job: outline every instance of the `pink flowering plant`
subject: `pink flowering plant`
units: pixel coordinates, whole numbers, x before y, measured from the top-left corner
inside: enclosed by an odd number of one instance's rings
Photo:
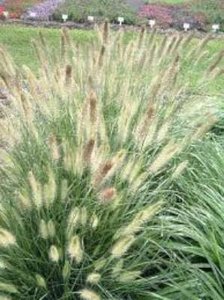
[[[16,18],[20,18],[20,17],[27,9],[35,4],[36,4],[41,1],[39,0],[6,0],[3,2],[4,10],[9,12],[10,16],[11,17]]]
[[[139,15],[141,17],[149,19],[155,19],[160,26],[169,27],[182,27],[183,23],[187,22],[191,24],[195,27],[197,28],[201,28],[205,20],[203,15],[198,13],[197,14],[193,14],[187,6],[172,5],[160,4],[145,4],[140,8]]]

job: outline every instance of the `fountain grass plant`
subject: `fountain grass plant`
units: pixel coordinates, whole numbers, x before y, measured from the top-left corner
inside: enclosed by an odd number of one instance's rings
[[[0,217],[0,299],[80,299],[87,300],[110,299],[184,299],[186,292],[177,286],[184,278],[174,254],[166,244],[166,239],[163,233],[163,216],[169,203],[169,193],[165,192],[186,167],[186,161],[176,165],[173,159],[178,156],[192,143],[202,138],[216,120],[215,113],[215,104],[203,97],[203,100],[191,92],[187,76],[184,84],[179,78],[183,62],[183,49],[196,58],[195,66],[200,59],[201,51],[209,39],[202,41],[198,49],[192,49],[189,45],[192,36],[165,37],[158,40],[155,33],[148,35],[143,29],[137,38],[124,45],[122,31],[115,34],[110,33],[109,26],[106,22],[102,30],[98,29],[98,39],[89,47],[81,47],[71,41],[66,30],[62,31],[61,48],[57,56],[53,56],[42,34],[39,41],[33,42],[41,65],[37,76],[26,67],[19,70],[5,52],[1,50],[1,85],[8,91],[9,105],[2,108],[1,129],[1,144],[0,191],[1,198]],[[197,83],[201,86],[222,72],[214,64]]]

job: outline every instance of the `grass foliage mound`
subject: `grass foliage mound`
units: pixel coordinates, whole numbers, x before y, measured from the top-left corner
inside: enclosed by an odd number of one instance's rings
[[[136,39],[124,44],[122,31],[111,35],[107,22],[102,29],[98,29],[98,37],[91,46],[82,47],[72,42],[67,31],[62,31],[60,52],[53,56],[42,34],[35,44],[40,69],[37,76],[26,67],[18,69],[5,52],[1,50],[1,84],[8,93],[8,105],[3,107],[1,116],[0,215],[0,299],[26,300],[35,299],[81,299],[85,300],[116,299],[198,299],[206,293],[198,289],[198,280],[194,281],[189,264],[195,248],[188,249],[184,239],[189,242],[189,233],[183,230],[177,245],[175,227],[185,227],[185,217],[178,223],[177,205],[170,190],[173,186],[182,191],[178,181],[187,166],[186,155],[191,151],[190,144],[198,142],[215,122],[215,104],[192,93],[187,75],[184,83],[180,75],[184,66],[184,56],[195,57],[194,68],[200,61],[200,54],[209,39],[203,40],[197,49],[190,47],[191,36],[166,37],[158,39],[154,32],[148,36],[143,29]],[[218,57],[212,58],[212,64],[197,84],[200,86],[220,74]],[[185,257],[186,249],[189,254],[188,264]],[[188,286],[191,291],[187,294]]]

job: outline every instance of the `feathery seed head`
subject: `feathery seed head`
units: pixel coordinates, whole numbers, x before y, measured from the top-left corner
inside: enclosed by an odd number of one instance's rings
[[[84,147],[83,154],[83,160],[87,167],[90,165],[92,155],[95,143],[95,140],[94,139],[90,139]]]
[[[65,179],[63,179],[61,183],[61,201],[65,201],[66,198],[68,193],[68,181]]]
[[[0,261],[0,269],[7,269],[8,266],[7,266],[6,262],[2,259]]]
[[[201,124],[197,130],[196,128],[196,130],[192,137],[192,141],[198,140],[202,138],[209,130],[216,122],[217,124],[218,118],[216,116],[209,114],[208,113],[207,120],[207,121]]]
[[[90,223],[92,228],[95,229],[97,228],[99,221],[99,219],[96,214],[94,214],[91,216]]]
[[[44,195],[44,199],[46,207],[48,207],[54,203],[56,196],[57,191],[57,187],[53,170],[49,169],[48,174],[48,183],[44,185],[44,190],[43,188]]]
[[[68,230],[69,232],[73,231],[74,228],[80,223],[81,217],[81,212],[80,208],[76,207],[72,209],[68,218]]]
[[[175,168],[175,169],[171,177],[172,181],[173,180],[179,177],[184,171],[187,167],[189,162],[187,160],[182,162]]]
[[[70,276],[71,266],[68,260],[66,260],[62,271],[63,279],[65,280]]]
[[[26,193],[21,193],[21,191],[18,195],[18,199],[20,200],[21,207],[26,209],[30,209],[32,206],[32,204],[29,197]]]
[[[142,172],[144,173],[140,173],[138,176],[137,175],[135,179],[131,181],[130,191],[133,193],[136,193],[138,190],[146,181],[148,177],[148,173],[146,172]]]
[[[56,231],[55,226],[53,220],[49,220],[47,224],[47,229],[49,237],[52,238],[55,236]]]
[[[0,228],[0,247],[7,247],[12,246],[16,244],[16,239],[14,235],[7,230],[2,228]]]
[[[84,253],[83,252],[83,247],[79,236],[77,235],[76,235],[72,237],[69,242],[68,245],[67,251],[69,256],[71,260],[75,260],[77,264],[80,264],[82,262]]]
[[[60,257],[57,247],[54,245],[53,244],[50,248],[49,253],[49,259],[53,262],[57,263],[59,261]]]
[[[164,139],[167,139],[170,127],[170,126],[169,122],[165,122],[158,131],[156,135],[157,142],[160,143],[164,141]]]
[[[103,42],[105,45],[108,41],[109,35],[109,22],[107,20],[104,22],[103,29]]]
[[[119,229],[115,235],[115,238],[123,237],[135,234],[142,230],[143,230],[144,225],[148,222],[159,212],[161,208],[163,203],[161,201],[143,208],[142,210],[138,212],[130,223],[126,226]]]
[[[132,282],[138,278],[140,276],[141,272],[139,271],[124,271],[126,272],[122,272],[118,278],[117,280],[120,282],[125,283]]]
[[[214,71],[217,66],[218,68],[219,63],[220,63],[224,56],[224,50],[222,50],[217,56],[215,60],[208,69],[208,73],[210,73]]]
[[[94,263],[95,271],[97,272],[103,269],[106,265],[108,261],[107,259],[103,258],[102,258],[98,260]]]
[[[97,100],[96,93],[93,91],[91,91],[89,97],[89,109],[90,117],[90,121],[92,125],[95,124],[96,120],[96,118],[97,110],[96,112]]]
[[[12,300],[12,298],[8,296],[2,295],[0,295],[0,300]]]
[[[58,161],[60,158],[60,154],[58,145],[56,136],[55,135],[51,135],[49,139],[49,145],[51,152],[53,160]]]
[[[105,161],[107,162],[102,163],[96,172],[93,176],[93,185],[94,187],[98,187],[104,182],[113,176],[117,171],[122,164],[125,158],[126,154],[127,153],[123,150],[120,150],[112,159]]]
[[[41,184],[37,181],[32,171],[30,171],[28,175],[28,179],[32,192],[32,197],[34,204],[35,205],[37,209],[39,209],[41,208],[43,204],[42,195],[42,188]]]
[[[101,203],[105,204],[109,203],[116,197],[117,193],[116,188],[112,187],[108,188],[106,188],[100,192],[99,197]]]
[[[163,148],[162,149],[149,168],[149,171],[152,173],[156,173],[162,169],[177,153],[181,150],[180,145],[176,144],[172,143],[174,142],[170,142]]]
[[[71,84],[72,78],[72,66],[70,65],[66,65],[65,78],[65,82],[66,86],[69,86]]]
[[[146,30],[146,27],[144,26],[142,26],[141,29],[139,36],[138,47],[140,48],[142,45],[144,38]]]
[[[36,274],[35,276],[37,285],[38,287],[46,289],[47,287],[45,279],[39,274]]]
[[[99,170],[98,170],[94,179],[94,186],[98,186],[106,176],[109,172],[112,169],[113,165],[112,161],[108,161],[106,162],[100,166]]]
[[[88,282],[86,283],[94,284],[94,285],[99,283],[101,276],[99,273],[93,272],[95,273],[90,273],[87,277],[86,281]]]
[[[135,235],[128,235],[123,237],[122,237],[116,241],[114,245],[112,246],[111,253],[113,258],[121,258],[129,249],[136,240],[137,239],[133,236]]]
[[[6,283],[0,282],[0,291],[5,292],[11,293],[12,294],[16,294],[18,293],[18,289],[12,284],[8,284]]]
[[[117,263],[115,265],[112,270],[112,276],[116,278],[118,278],[118,277],[121,273],[124,265],[124,261],[123,259],[119,259]]]
[[[84,300],[101,300],[101,298],[98,294],[93,291],[89,289],[84,289],[79,292],[80,294],[80,298]]]
[[[80,222],[83,227],[85,227],[85,224],[86,226],[88,216],[86,207],[82,207],[80,210]]]
[[[39,226],[39,233],[41,237],[41,238],[46,239],[48,238],[48,227],[46,222],[42,219],[41,220]]]

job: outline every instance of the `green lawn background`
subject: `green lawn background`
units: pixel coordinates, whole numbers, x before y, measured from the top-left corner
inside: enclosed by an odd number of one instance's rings
[[[35,71],[38,67],[37,60],[34,49],[32,45],[32,41],[37,39],[40,29],[25,27],[11,26],[6,25],[0,27],[0,43],[4,48],[8,50],[11,55],[19,66],[28,65],[31,69]],[[191,72],[192,87],[195,81],[200,77],[203,71],[208,65],[211,61],[211,57],[216,53],[224,49],[224,44],[222,39],[212,39],[206,47],[207,54],[205,58],[197,69],[191,70],[191,61],[187,62],[186,65],[185,72]],[[76,42],[82,44],[91,43],[95,37],[95,32],[91,30],[70,30],[71,36]],[[41,29],[42,32],[48,42],[52,48],[52,51],[56,51],[59,47],[60,39],[60,30],[56,29]],[[215,82],[216,83],[212,82],[208,89],[210,93],[214,94],[219,93],[217,94],[223,93],[224,89],[224,78],[222,77]],[[137,33],[129,32],[125,36],[128,40],[135,37]],[[200,43],[200,40],[195,38],[193,41],[196,45]],[[160,35],[157,36],[160,38]],[[224,68],[224,62],[223,65]]]

